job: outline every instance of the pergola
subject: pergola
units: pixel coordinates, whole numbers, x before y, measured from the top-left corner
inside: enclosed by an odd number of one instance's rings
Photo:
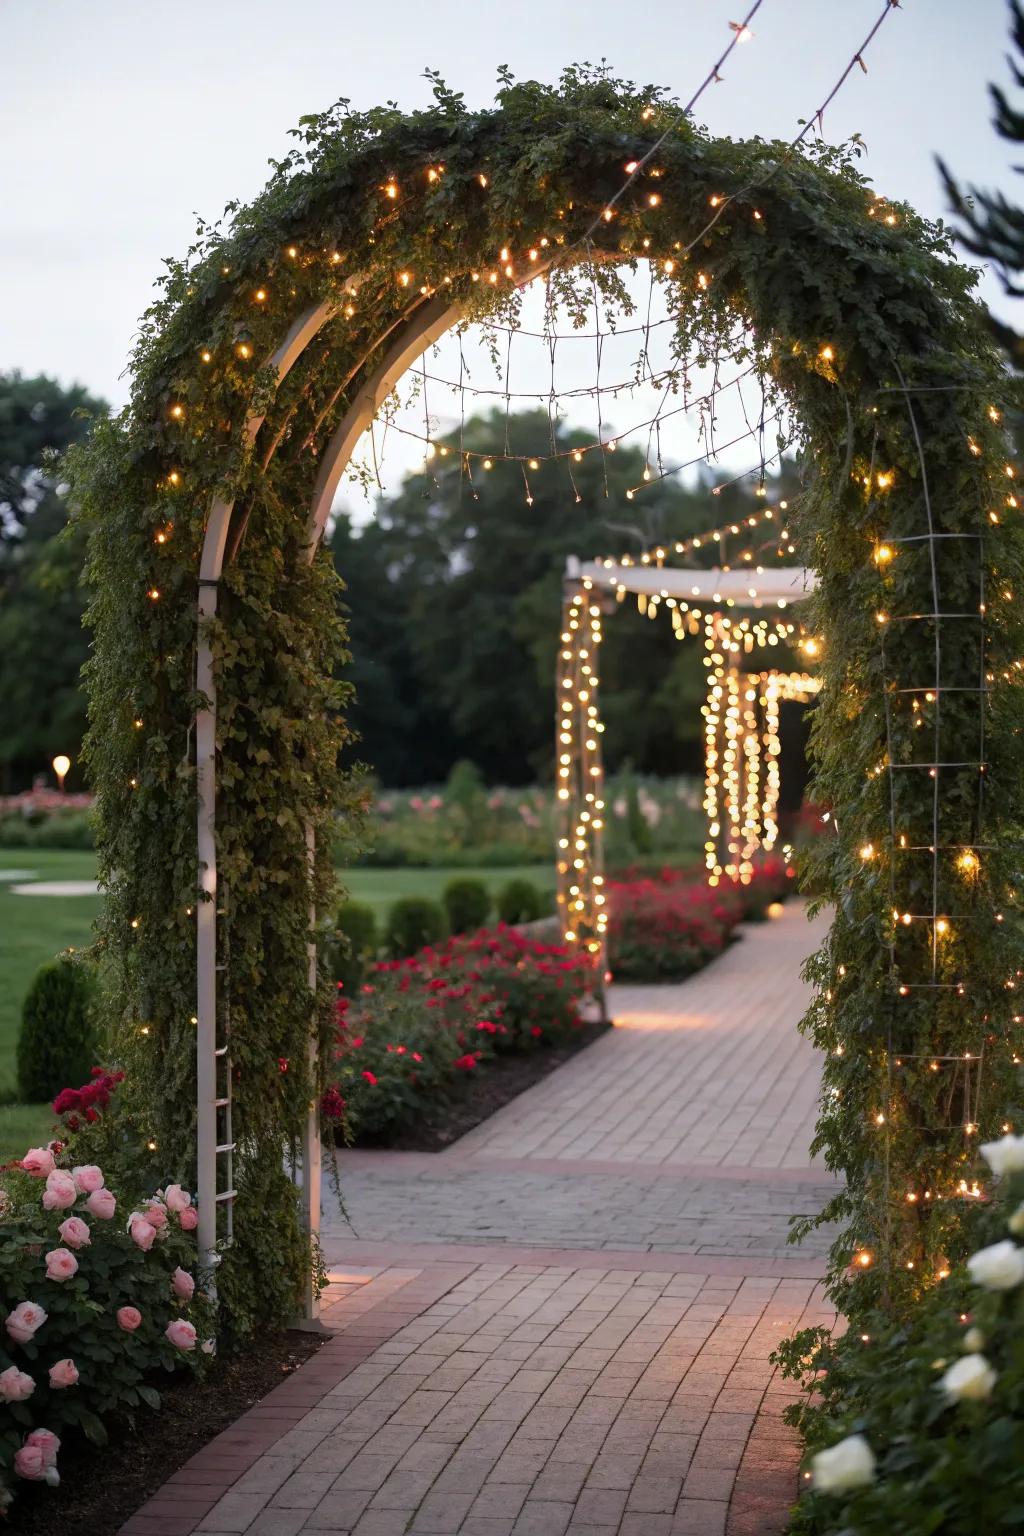
[[[607,917],[604,865],[605,799],[597,659],[603,631],[601,594],[613,593],[619,602],[631,593],[652,619],[663,606],[678,637],[703,634],[708,674],[705,706],[705,861],[711,885],[726,877],[746,883],[751,877],[755,852],[773,847],[778,833],[776,813],[779,790],[779,705],[784,698],[809,699],[818,690],[818,680],[804,673],[740,669],[741,656],[789,641],[799,627],[789,612],[814,589],[814,572],[801,568],[695,570],[608,560],[583,563],[571,556],[565,574],[556,699],[557,825],[558,907],[565,941],[591,953],[603,975]],[[813,655],[814,641],[803,642]]]

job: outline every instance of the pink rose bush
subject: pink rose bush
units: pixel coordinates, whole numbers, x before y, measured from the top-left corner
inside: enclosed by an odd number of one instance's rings
[[[74,1216],[68,1218],[58,1226],[58,1231],[64,1244],[69,1248],[75,1249],[88,1246],[91,1240],[90,1230],[86,1222],[80,1218]]]
[[[0,1399],[4,1402],[18,1402],[23,1401],[31,1395],[35,1388],[35,1381],[31,1376],[14,1366],[10,1366],[0,1374]]]
[[[33,1148],[28,1151],[22,1160],[21,1165],[25,1172],[36,1178],[45,1178],[55,1169],[55,1160],[51,1150],[42,1148]]]
[[[71,1279],[76,1273],[78,1269],[78,1262],[74,1255],[66,1248],[61,1247],[50,1251],[45,1255],[46,1269],[46,1277],[50,1280],[61,1282]]]
[[[60,1442],[59,1438],[48,1429],[38,1428],[28,1434],[22,1447],[15,1453],[13,1461],[15,1475],[29,1481],[44,1481],[52,1486],[58,1486],[60,1481],[56,1465]]]
[[[195,1210],[190,1192],[175,1183],[160,1189],[132,1187],[131,1172],[117,1179],[128,1221],[114,1221],[120,1198],[108,1188],[103,1168],[55,1142],[50,1148],[34,1148],[4,1172],[0,1203],[0,1295],[10,1298],[0,1315],[0,1512],[21,1481],[58,1485],[61,1437],[83,1434],[101,1443],[107,1435],[104,1421],[144,1404],[158,1408],[160,1399],[150,1382],[154,1370],[198,1369],[212,1344],[211,1307],[196,1285]]]
[[[79,1373],[73,1361],[69,1357],[55,1363],[49,1370],[49,1382],[52,1389],[65,1389],[76,1385],[79,1380]]]
[[[116,1213],[116,1200],[109,1190],[100,1189],[89,1196],[85,1203],[85,1209],[99,1220],[111,1220]]]

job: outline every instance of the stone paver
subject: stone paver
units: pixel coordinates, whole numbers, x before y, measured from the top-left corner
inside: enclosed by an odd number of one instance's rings
[[[814,1210],[835,1185],[808,1157],[819,1071],[812,1050],[794,1031],[804,1003],[798,964],[819,938],[793,903],[778,921],[752,930],[712,967],[681,987],[613,989],[614,1031],[441,1155],[342,1154],[340,1164],[350,1224],[325,1211],[324,1250],[333,1273],[325,1319],[333,1335],[316,1357],[198,1455],[122,1528],[127,1536],[540,1536],[769,1536],[783,1531],[796,1488],[798,1449],[781,1416],[792,1392],[774,1376],[767,1357],[787,1332],[833,1318],[820,1285],[822,1239],[795,1251],[784,1242],[789,1214]]]

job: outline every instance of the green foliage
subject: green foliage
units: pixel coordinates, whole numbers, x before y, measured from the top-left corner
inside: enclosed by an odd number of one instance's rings
[[[1024,268],[1024,211],[1001,192],[960,187],[945,164],[940,159],[939,166],[951,207],[961,222],[956,237],[968,251],[994,266],[1006,293],[1014,297],[1020,296],[1020,276]],[[995,113],[993,121],[999,136],[1013,146],[1024,142],[1024,110],[1013,104],[1002,86],[992,85],[990,91]],[[1010,63],[1016,86],[1024,86],[1024,12],[1018,0],[1011,0],[1012,36],[1017,55]],[[1016,330],[993,316],[988,320],[993,333],[1004,347],[1014,366],[1019,370],[1024,360],[1024,339]]]
[[[395,902],[389,910],[385,932],[385,950],[394,960],[409,956],[425,945],[440,943],[449,932],[445,911],[440,903],[424,897],[404,897]]]
[[[520,878],[509,880],[499,891],[496,902],[497,911],[501,921],[511,925],[534,921],[543,916],[545,904],[542,893],[533,882]]]
[[[96,1034],[93,1011],[96,994],[95,974],[86,962],[60,959],[44,964],[37,973],[24,1000],[17,1052],[18,1087],[22,1100],[31,1103],[53,1098],[61,1089],[85,1081],[96,1058]]]
[[[1024,652],[1024,530],[1005,493],[1004,376],[971,293],[976,276],[951,261],[947,233],[897,205],[881,218],[848,149],[711,139],[657,93],[580,66],[553,87],[505,79],[494,111],[471,112],[438,81],[431,110],[350,112],[347,102],[303,121],[264,193],[223,229],[204,226],[186,260],[169,262],[162,295],[141,322],[130,408],[73,453],[68,471],[88,534],[93,628],[88,755],[99,793],[97,843],[108,896],[101,938],[118,972],[114,1007],[139,1113],[183,1172],[193,1161],[195,909],[203,897],[195,850],[196,578],[211,498],[235,503],[212,638],[219,693],[218,835],[224,1006],[230,1014],[243,1197],[225,1266],[248,1290],[250,1321],[277,1322],[294,1288],[263,1272],[266,1232],[308,1264],[280,1168],[320,1082],[306,1068],[310,1030],[324,1041],[331,999],[305,990],[310,909],[329,910],[331,814],[347,805],[337,761],[347,742],[339,582],[326,555],[309,562],[306,516],[328,438],[381,363],[386,341],[427,294],[444,292],[465,318],[516,322],[515,284],[472,282],[507,244],[514,268],[541,230],[560,257],[549,271],[553,294],[583,321],[595,297],[611,311],[628,302],[611,261],[647,261],[673,307],[677,356],[710,362],[728,353],[750,363],[772,402],[790,404],[800,425],[803,486],[791,519],[793,542],[818,576],[810,622],[822,640],[824,691],[815,713],[816,797],[835,808],[837,833],[815,857],[814,876],[837,915],[828,943],[809,971],[818,991],[806,1027],[830,1058],[819,1148],[847,1182],[836,1206],[852,1226],[833,1254],[833,1294],[849,1304],[912,1292],[959,1243],[957,1201],[905,1206],[910,1178],[948,1189],[968,1163],[965,1053],[987,1048],[978,1122],[984,1135],[1017,1103],[1011,1057],[1023,1044],[1010,988],[1021,944],[1015,897],[1024,785],[1017,661]],[[536,536],[563,517],[565,486],[516,511],[519,550],[490,550],[502,581],[450,586],[451,554],[423,528],[411,591],[434,620],[449,606],[486,628],[489,644],[463,656],[446,624],[424,636],[423,663],[445,685],[444,703],[480,765],[517,735],[535,695],[510,674],[501,713],[491,695],[532,581],[559,579]],[[311,312],[321,320],[315,341],[283,378],[267,364],[292,326]],[[955,916],[933,978],[921,922],[894,929],[893,910]],[[642,158],[658,142],[658,204],[653,209],[645,172],[622,193],[624,157]],[[868,1240],[885,1261],[851,1288],[844,1263],[852,1240]],[[920,849],[979,846],[983,872],[968,884],[947,855]],[[485,499],[472,515],[481,532],[494,523]],[[921,754],[939,749],[943,766],[932,779]],[[926,1053],[961,1063],[930,1075]],[[877,565],[874,551],[893,540],[897,558]],[[549,672],[555,631],[535,662]],[[599,214],[619,194],[612,222]]]
[[[626,831],[632,851],[641,856],[649,854],[653,847],[653,840],[650,828],[641,810],[639,785],[632,771],[632,764],[628,762],[624,766],[621,776],[623,793],[626,801]]]
[[[27,818],[18,814],[0,816],[0,848],[37,848],[79,850],[93,849],[94,843],[93,825],[87,812],[69,812],[37,818]]]
[[[457,878],[447,883],[442,894],[442,902],[447,915],[449,931],[453,934],[469,933],[485,925],[491,909],[491,896],[485,884],[480,880],[469,878]]]
[[[397,494],[378,502],[375,518],[357,527],[340,515],[331,538],[335,562],[345,582],[353,657],[343,673],[357,688],[352,714],[361,754],[388,786],[440,780],[471,756],[489,782],[521,785],[550,772],[550,693],[561,598],[561,575],[567,556],[603,557],[623,536],[613,525],[643,523],[655,544],[706,529],[710,487],[723,480],[714,505],[723,519],[740,519],[763,508],[750,486],[728,483],[724,472],[689,488],[669,477],[646,490],[642,515],[625,493],[640,480],[645,466],[643,450],[623,444],[602,462],[590,452],[572,469],[581,499],[569,494],[564,464],[547,462],[552,435],[561,454],[593,441],[588,433],[536,411],[472,415],[448,446],[481,452],[509,440],[510,452],[540,455],[540,469],[531,476],[532,505],[524,504],[521,475],[514,464],[498,462],[468,495],[460,472],[437,468],[408,476]],[[649,623],[631,603],[618,610],[602,644],[606,760],[612,769],[627,756],[649,772],[666,774],[700,769],[704,682],[699,647],[677,644],[667,625]],[[770,493],[784,498],[795,489],[795,470],[788,464]],[[501,677],[501,709],[495,707],[495,679]]]
[[[351,994],[357,990],[364,980],[369,967],[375,958],[378,944],[377,921],[374,909],[365,903],[349,899],[341,904],[335,918],[335,928],[340,938],[331,948],[334,980],[341,983],[345,991]]]
[[[86,436],[92,419],[106,417],[108,407],[79,386],[67,388],[44,376],[27,378],[16,372],[0,375],[0,713],[5,725],[0,737],[0,772],[20,786],[29,784],[37,773],[46,771],[55,753],[66,752],[76,761],[85,727],[85,703],[78,679],[87,654],[87,639],[81,627],[85,598],[81,577],[85,543],[82,532],[69,527],[55,456]]]
[[[1019,1284],[1005,1291],[982,1290],[958,1265],[950,1277],[924,1295],[906,1322],[896,1322],[884,1311],[863,1315],[857,1328],[835,1335],[824,1329],[807,1329],[788,1341],[776,1358],[786,1375],[803,1384],[804,1397],[787,1415],[802,1430],[812,1453],[836,1444],[849,1433],[864,1435],[877,1459],[876,1477],[870,1486],[843,1494],[806,1490],[792,1530],[803,1536],[836,1536],[843,1531],[865,1536],[967,1536],[1017,1528],[1024,1516],[1024,1465],[1019,1454],[1024,1431],[1024,1291]],[[990,1208],[976,1203],[967,1221],[971,1250],[1006,1240],[1007,1218],[1024,1196],[1024,1179],[1018,1174]],[[949,1402],[940,1382],[945,1371],[964,1355],[980,1353],[997,1375],[991,1395],[976,1401]]]

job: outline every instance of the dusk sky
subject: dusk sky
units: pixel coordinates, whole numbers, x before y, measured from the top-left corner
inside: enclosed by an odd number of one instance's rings
[[[128,0],[1,0],[0,22],[5,87],[0,103],[3,303],[0,307],[0,366],[81,382],[118,406],[128,397],[124,369],[137,319],[149,301],[164,255],[183,253],[194,235],[193,210],[215,219],[230,198],[252,198],[268,176],[267,159],[284,154],[296,119],[346,95],[360,109],[391,99],[412,108],[430,100],[424,67],[437,67],[472,106],[493,100],[496,66],[507,63],[516,76],[553,80],[568,61],[607,58],[617,74],[664,85],[685,101],[730,38],[728,23],[743,16],[746,0],[649,0],[642,6],[526,0],[503,9],[439,0],[430,6],[399,0],[380,10],[309,0],[179,0],[173,7]],[[880,191],[937,218],[946,211],[933,156],[942,154],[963,178],[985,186],[1012,186],[1011,151],[991,129],[987,81],[1007,81],[1007,7],[1003,0],[907,0],[890,14],[866,55],[867,75],[855,68],[824,120],[825,136],[836,141],[861,132],[870,151],[862,164]],[[749,44],[734,50],[721,82],[704,93],[695,115],[719,135],[791,137],[829,92],[882,8],[879,0],[763,0]],[[991,276],[982,291],[1002,313],[1013,312]]]

